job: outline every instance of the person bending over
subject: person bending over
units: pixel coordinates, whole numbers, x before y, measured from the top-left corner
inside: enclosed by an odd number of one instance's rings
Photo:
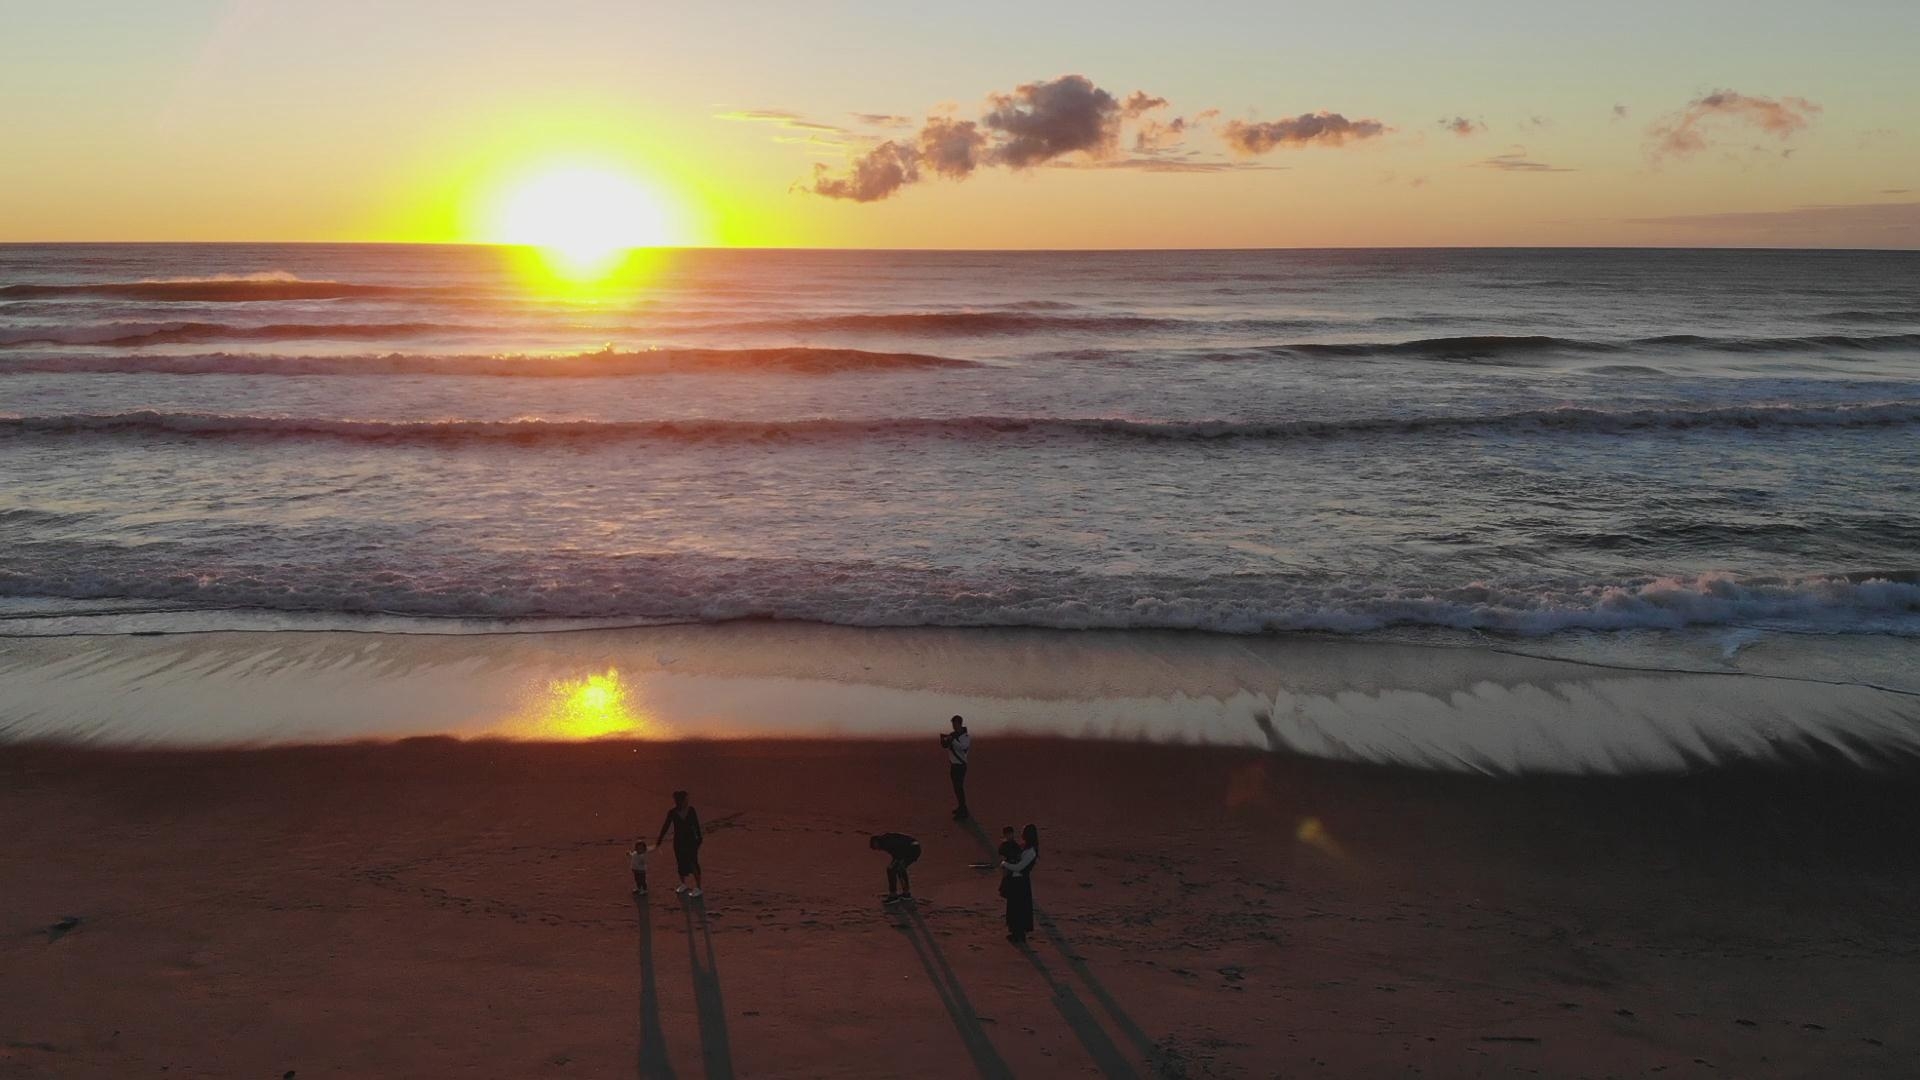
[[[681,880],[674,892],[697,898],[702,896],[701,870],[698,855],[704,837],[697,812],[689,803],[689,793],[683,790],[673,792],[674,806],[668,811],[656,844],[664,840],[670,830],[672,834],[677,873]],[[686,883],[689,878],[693,883],[690,891]]]
[[[890,856],[891,860],[886,869],[888,892],[884,902],[912,901],[909,868],[921,855],[921,844],[914,838],[904,834],[891,832],[872,836],[869,842],[870,849],[883,852]]]

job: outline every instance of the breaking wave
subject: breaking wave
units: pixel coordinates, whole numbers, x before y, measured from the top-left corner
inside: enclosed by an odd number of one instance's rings
[[[319,300],[393,296],[425,297],[449,292],[442,288],[309,280],[278,272],[248,275],[175,278],[117,282],[26,283],[0,286],[0,300],[67,298],[93,298],[161,302],[191,302],[210,303]]]
[[[1363,578],[1232,574],[1204,578],[1007,570],[986,574],[887,564],[824,564],[804,560],[731,559],[683,553],[572,559],[555,552],[533,564],[489,558],[448,566],[345,560],[302,565],[227,557],[213,565],[152,563],[137,549],[114,549],[107,566],[70,552],[55,565],[0,565],[0,596],[156,601],[206,608],[484,618],[617,618],[701,622],[774,619],[849,625],[1194,630],[1242,634],[1285,632],[1365,633],[1398,627],[1434,627],[1533,637],[1573,630],[1609,631],[1759,624],[1775,629],[1827,633],[1920,634],[1920,576],[1910,573],[1759,579],[1720,573],[1607,582],[1481,583],[1426,588]]]
[[[1338,420],[1234,421],[1153,421],[1107,418],[976,416],[856,419],[828,418],[769,421],[732,419],[591,420],[547,419],[413,421],[177,412],[142,410],[119,413],[0,417],[0,436],[112,434],[270,439],[320,439],[378,443],[706,441],[815,441],[902,437],[974,439],[1008,436],[1158,442],[1234,440],[1280,441],[1382,435],[1471,433],[1524,435],[1535,432],[1618,434],[1699,429],[1891,428],[1920,423],[1920,400],[1820,407],[1763,405],[1690,410],[1660,409],[1611,411],[1568,407],[1484,415],[1379,417]]]
[[[435,355],[398,353],[374,356],[297,356],[219,353],[200,355],[88,355],[24,356],[0,359],[0,375],[69,373],[203,375],[433,375],[489,377],[606,377],[636,375],[782,371],[809,374],[975,367],[975,361],[926,354],[833,348],[782,347],[755,349],[667,348],[637,351],[604,350],[560,355]]]

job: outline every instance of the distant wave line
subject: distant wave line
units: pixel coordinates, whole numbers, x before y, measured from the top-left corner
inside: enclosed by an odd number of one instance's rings
[[[331,376],[426,375],[477,377],[608,377],[642,375],[779,371],[810,374],[975,367],[976,361],[919,353],[789,346],[769,348],[665,348],[631,351],[605,349],[570,354],[442,355],[401,353],[349,356],[303,356],[215,353],[199,355],[52,355],[0,356],[0,374],[114,374]]]
[[[1829,406],[1751,405],[1691,410],[1657,409],[1613,411],[1572,407],[1479,415],[1368,417],[1340,420],[1227,420],[1157,421],[1108,418],[981,416],[771,420],[715,418],[624,420],[522,418],[507,420],[390,420],[136,410],[118,413],[0,416],[0,436],[117,434],[206,438],[309,439],[418,444],[668,441],[713,442],[854,440],[891,437],[969,439],[1004,437],[1107,439],[1142,442],[1280,441],[1377,435],[1581,433],[1606,434],[1713,429],[1887,428],[1920,423],[1920,400]]]

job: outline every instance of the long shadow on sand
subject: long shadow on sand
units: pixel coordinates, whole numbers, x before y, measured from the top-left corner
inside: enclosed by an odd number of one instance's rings
[[[1068,968],[1110,1018],[1115,1029],[1133,1046],[1156,1076],[1168,1076],[1176,1072],[1158,1045],[1144,1032],[1094,974],[1089,964],[1060,930],[1056,922],[1036,905],[1034,913],[1036,924],[1057,949]],[[1026,956],[1049,987],[1056,1008],[1103,1074],[1109,1077],[1136,1077],[1137,1072],[1071,986],[1057,975],[1032,948],[1025,948]],[[996,866],[998,859],[995,847],[978,823],[970,819],[955,823],[972,836]]]
[[[640,1039],[638,1053],[638,1074],[641,1080],[674,1080],[674,1074],[667,1056],[664,1033],[661,1025],[652,940],[651,908],[645,895],[635,895],[639,932],[640,1011]]]
[[[1035,921],[1070,969],[1109,1017],[1115,1030],[1130,1043],[1146,1062],[1155,1075],[1170,1075],[1177,1071],[1159,1046],[1131,1017],[1121,1005],[1096,977],[1087,962],[1048,914],[1035,906]],[[1035,956],[1036,967],[1040,966]]]
[[[687,919],[690,960],[705,1074],[709,1078],[732,1078],[734,1074],[726,1025],[725,1009],[715,963],[715,952],[703,902],[694,898],[683,898],[683,909]],[[704,943],[704,963],[700,949]]]
[[[907,938],[950,1017],[980,1076],[989,1080],[1012,1080],[1013,1074],[992,1044],[962,987],[918,911],[911,908],[903,910],[890,908],[887,913],[889,922]]]

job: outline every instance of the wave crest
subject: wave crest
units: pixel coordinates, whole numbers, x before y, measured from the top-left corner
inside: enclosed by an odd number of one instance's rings
[[[0,374],[110,374],[342,376],[413,375],[492,377],[606,377],[669,374],[768,372],[823,374],[976,367],[976,361],[927,354],[832,348],[781,347],[753,349],[667,348],[637,351],[604,350],[560,355],[441,355],[396,353],[376,356],[297,356],[220,353],[187,356],[119,355],[24,356],[0,360]]]
[[[1920,400],[1821,407],[1774,405],[1692,410],[1657,409],[1620,411],[1568,408],[1484,415],[1251,422],[1226,420],[1146,421],[1115,418],[976,416],[852,419],[828,418],[770,421],[713,418],[609,421],[544,419],[419,421],[169,412],[141,410],[119,413],[0,417],[0,435],[121,433],[141,435],[310,439],[416,443],[588,441],[813,441],[897,437],[972,439],[1011,436],[1165,442],[1233,440],[1276,441],[1401,434],[1570,432],[1611,434],[1704,428],[1765,429],[1887,427],[1920,423]]]

